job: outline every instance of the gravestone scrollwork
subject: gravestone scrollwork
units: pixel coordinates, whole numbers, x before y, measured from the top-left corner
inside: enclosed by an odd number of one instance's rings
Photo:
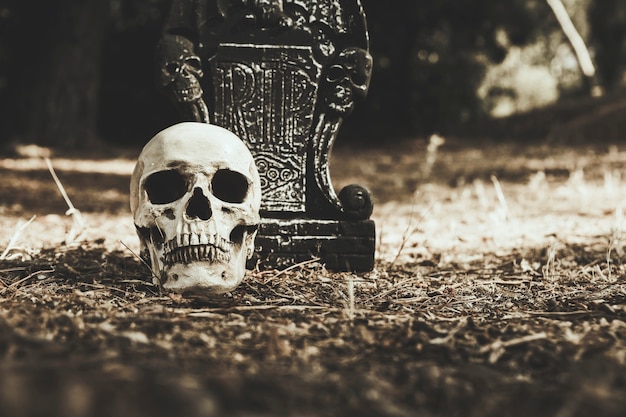
[[[262,222],[257,237],[257,260],[276,268],[318,257],[332,270],[372,270],[374,262],[375,228],[371,220],[372,204],[369,192],[361,186],[349,185],[336,194],[332,185],[329,170],[329,157],[342,121],[367,94],[372,69],[365,15],[359,0],[174,0],[158,48],[158,75],[160,88],[177,104],[183,120],[216,124],[233,132],[245,142],[253,155],[260,175],[263,194],[261,209]]]

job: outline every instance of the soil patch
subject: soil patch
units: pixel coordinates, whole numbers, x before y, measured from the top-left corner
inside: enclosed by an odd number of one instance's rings
[[[134,256],[139,247],[128,208],[128,179],[134,162],[130,159],[52,158],[53,164],[71,199],[84,216],[86,227],[76,240],[67,238],[74,224],[54,183],[36,158],[7,158],[0,160],[5,187],[0,188],[0,385],[0,416],[277,416],[456,416],[619,416],[626,412],[626,267],[623,263],[624,166],[626,151],[618,146],[548,148],[544,146],[498,145],[483,147],[449,139],[435,151],[423,140],[408,141],[395,149],[335,150],[331,170],[337,188],[356,182],[371,188],[376,199],[375,218],[379,240],[375,270],[365,274],[335,273],[312,261],[287,271],[252,270],[237,291],[208,299],[187,298],[163,293],[150,282],[148,269]],[[38,216],[17,233],[16,229],[34,215]]]

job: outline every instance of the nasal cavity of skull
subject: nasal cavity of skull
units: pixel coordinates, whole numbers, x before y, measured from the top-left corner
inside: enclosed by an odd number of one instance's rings
[[[187,187],[187,182],[185,177],[179,172],[175,170],[166,170],[151,174],[145,181],[144,185],[149,201],[153,204],[168,204],[178,200],[186,193]]]
[[[249,186],[247,178],[243,174],[227,169],[221,169],[216,172],[211,183],[213,195],[224,202],[237,204],[243,202],[247,195]]]
[[[210,219],[212,215],[212,211],[210,203],[208,199],[204,194],[200,188],[196,187],[193,192],[193,194],[189,201],[187,206],[186,211],[187,216],[191,219],[197,218],[201,220],[206,220]]]

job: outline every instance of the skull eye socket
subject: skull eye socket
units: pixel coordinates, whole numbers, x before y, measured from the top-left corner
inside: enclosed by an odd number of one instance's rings
[[[344,68],[338,65],[332,65],[328,70],[327,80],[334,83],[339,81],[345,77],[345,72]]]
[[[215,197],[227,203],[242,203],[245,199],[248,192],[249,186],[247,178],[240,173],[226,169],[221,169],[216,172],[212,180],[212,191]]]
[[[168,74],[172,75],[179,72],[180,70],[180,66],[178,63],[174,62],[170,62],[165,65],[165,70],[167,73]]]
[[[200,70],[202,66],[201,60],[197,57],[194,56],[186,58],[184,62],[189,66],[197,70]]]
[[[187,182],[184,176],[179,172],[175,170],[166,170],[151,174],[145,181],[145,189],[149,199],[152,204],[167,204],[175,201],[181,198],[186,193],[187,187]]]

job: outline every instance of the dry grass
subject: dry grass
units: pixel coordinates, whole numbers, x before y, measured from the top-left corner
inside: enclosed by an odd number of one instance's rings
[[[354,151],[337,149],[332,173],[338,186],[355,182],[370,186],[378,200],[374,214],[379,234],[376,270],[366,274],[332,273],[313,261],[285,271],[250,271],[243,285],[232,293],[210,299],[190,299],[162,293],[149,282],[149,271],[131,253],[137,246],[125,199],[124,171],[133,161],[116,161],[116,175],[72,171],[72,160],[53,161],[70,198],[83,214],[86,226],[81,242],[65,242],[72,223],[49,189],[56,190],[46,171],[25,160],[0,162],[0,168],[15,187],[35,192],[39,198],[2,191],[0,250],[11,244],[23,248],[0,262],[0,415],[38,416],[147,415],[154,416],[269,415],[475,416],[530,415],[545,416],[622,415],[626,409],[626,275],[621,242],[625,152],[616,147],[604,149],[513,148],[509,146],[461,147],[449,139],[433,153],[423,152],[429,144],[418,141],[392,151],[363,150],[356,165]],[[35,213],[39,216],[15,237],[15,226]],[[101,191],[105,201],[91,201]],[[427,155],[428,170],[420,169]]]

